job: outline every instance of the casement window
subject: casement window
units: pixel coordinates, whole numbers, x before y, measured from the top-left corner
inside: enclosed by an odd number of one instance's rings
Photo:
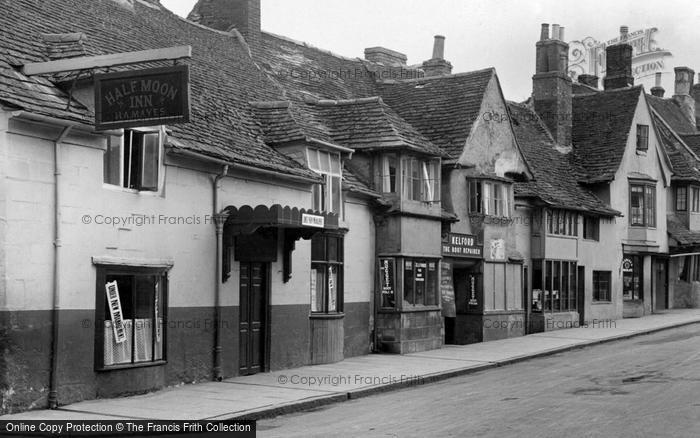
[[[573,236],[578,236],[578,214],[574,212],[571,212],[564,210],[555,209],[547,211],[547,233],[556,235]]]
[[[473,180],[468,182],[469,192],[469,212],[493,216],[504,217],[510,217],[510,187],[508,184],[478,180]]]
[[[322,184],[316,184],[313,188],[313,202],[312,206],[314,210],[322,212],[332,212],[341,215],[342,201],[342,171],[340,154],[308,148],[307,150],[308,156],[308,165],[310,169],[321,175],[323,182]]]
[[[600,220],[598,217],[585,215],[583,218],[583,238],[589,240],[599,241],[599,234]]]
[[[695,213],[700,212],[700,188],[696,187],[692,187],[691,190],[691,211]]]
[[[165,360],[166,331],[167,309],[167,272],[163,269],[156,269],[121,267],[98,267],[97,272],[96,319],[96,337],[95,360],[97,369],[107,369],[114,367],[142,366]]]
[[[407,258],[403,260],[404,271],[403,280],[403,295],[405,304],[417,306],[420,305],[433,306],[438,304],[438,277],[439,261],[436,259]]]
[[[637,142],[636,147],[638,151],[648,151],[649,129],[648,125],[637,124],[637,136],[636,138]]]
[[[623,287],[623,300],[639,300],[643,299],[643,257],[638,255],[634,255],[624,254],[622,263]]]
[[[687,211],[687,187],[681,186],[683,187],[676,187],[675,191],[676,211]]]
[[[343,284],[344,240],[342,236],[320,233],[312,236],[311,288],[311,313],[342,313],[344,305]]]
[[[607,302],[611,301],[611,281],[612,275],[611,271],[593,271],[593,301],[603,301]]]
[[[533,301],[532,306],[534,311],[559,312],[577,311],[577,262],[556,260],[535,260],[533,263]]]
[[[161,136],[159,131],[146,132],[148,131],[124,130],[124,135],[120,137],[114,136],[109,137],[107,149],[103,159],[104,183],[140,191],[158,191],[159,185],[159,173],[161,158]]]
[[[439,160],[423,160],[411,157],[401,159],[402,191],[402,195],[403,199],[426,202],[439,202],[440,192],[440,174],[439,172],[440,164]]]
[[[656,205],[655,186],[647,184],[630,184],[630,225],[635,226],[650,227],[652,228],[656,226]]]
[[[396,155],[386,155],[382,157],[381,164],[381,188],[383,193],[397,193],[397,187],[398,167],[399,163]]]

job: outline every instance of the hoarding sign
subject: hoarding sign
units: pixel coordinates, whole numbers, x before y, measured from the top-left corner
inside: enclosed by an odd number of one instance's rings
[[[482,258],[483,254],[483,247],[477,244],[476,236],[472,235],[452,233],[447,233],[443,236],[442,245],[442,255],[450,257]]]
[[[380,266],[380,271],[381,297],[382,307],[394,307],[395,301],[395,258],[379,258]]]
[[[174,66],[169,67],[95,75],[95,115],[96,129],[100,130],[182,123],[189,121],[189,66]]]

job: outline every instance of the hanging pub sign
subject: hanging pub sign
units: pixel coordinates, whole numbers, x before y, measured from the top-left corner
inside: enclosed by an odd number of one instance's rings
[[[380,265],[381,299],[381,307],[394,307],[395,303],[395,258],[379,258]]]
[[[187,65],[113,73],[95,75],[95,115],[96,129],[99,130],[181,123],[189,122],[189,70]]]
[[[455,257],[482,258],[483,252],[483,247],[477,244],[477,240],[476,236],[472,235],[452,233],[447,233],[443,235],[442,244],[442,256]]]

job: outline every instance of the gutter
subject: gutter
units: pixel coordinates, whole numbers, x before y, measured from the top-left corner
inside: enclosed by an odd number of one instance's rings
[[[60,135],[54,142],[54,246],[53,269],[53,289],[52,322],[51,364],[50,373],[50,382],[48,398],[49,409],[56,409],[58,406],[58,380],[60,324],[60,275],[61,249],[62,245],[61,236],[61,202],[62,164],[60,159],[61,149],[60,145],[65,139],[73,127],[73,125],[69,125],[64,127]]]
[[[257,174],[274,177],[280,179],[284,179],[300,183],[317,184],[321,181],[315,178],[281,173],[269,170],[262,169],[251,166],[236,163],[231,161],[220,159],[196,152],[183,149],[178,149],[170,148],[169,153],[176,155],[180,155],[189,157],[222,165],[228,165],[229,167]]]

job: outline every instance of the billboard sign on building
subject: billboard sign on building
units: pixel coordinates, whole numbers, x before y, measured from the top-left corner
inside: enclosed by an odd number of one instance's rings
[[[635,80],[641,79],[659,72],[665,72],[668,68],[665,58],[672,56],[670,51],[659,47],[655,37],[658,32],[658,28],[650,28],[633,31],[629,33],[627,42],[633,47],[632,68],[632,74]],[[569,42],[569,73],[572,79],[576,79],[581,74],[588,74],[604,78],[606,70],[606,47],[619,43],[620,37],[602,42],[589,36],[583,39]]]
[[[150,126],[188,122],[190,113],[189,98],[189,66],[168,67],[95,75],[95,122],[97,130]]]

